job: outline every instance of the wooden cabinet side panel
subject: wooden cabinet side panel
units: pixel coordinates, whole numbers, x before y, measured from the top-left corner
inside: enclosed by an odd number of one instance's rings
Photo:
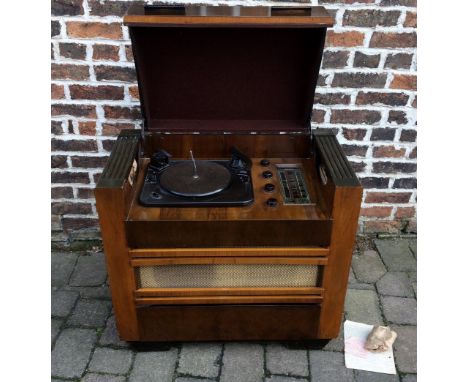
[[[324,288],[323,302],[321,310],[318,338],[325,339],[337,337],[339,333],[344,305],[353,250],[356,234],[362,196],[362,187],[337,187],[335,191],[333,211],[333,224],[328,265],[324,267],[322,288]]]
[[[133,292],[135,288],[134,271],[130,264],[124,224],[126,206],[125,187],[121,188],[99,188],[95,190],[96,202],[103,242],[110,285],[117,326],[121,339],[129,341],[135,341],[139,339],[139,334],[136,309],[133,299]]]

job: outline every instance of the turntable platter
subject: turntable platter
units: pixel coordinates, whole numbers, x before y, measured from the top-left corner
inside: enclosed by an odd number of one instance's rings
[[[166,190],[176,195],[187,197],[200,197],[213,195],[226,189],[230,183],[231,179],[231,173],[227,168],[217,163],[206,161],[197,161],[196,166],[197,170],[195,175],[194,166],[191,161],[182,161],[184,162],[175,163],[164,170],[160,177],[160,184]]]

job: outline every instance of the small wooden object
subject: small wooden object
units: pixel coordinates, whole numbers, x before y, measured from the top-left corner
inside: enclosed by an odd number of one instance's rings
[[[287,8],[273,7],[211,7],[207,6],[155,7],[135,5],[123,19],[129,29],[137,73],[144,127],[143,131],[126,129],[119,134],[95,192],[117,326],[121,339],[129,341],[297,340],[330,339],[337,336],[339,332],[362,194],[362,188],[333,133],[327,130],[310,130],[312,107],[327,27],[332,26],[333,20],[322,7]],[[190,149],[201,159],[228,159],[230,146],[235,146],[252,159],[252,178],[255,200],[252,205],[237,207],[144,207],[138,200],[149,158],[156,150],[164,149],[175,158],[188,159]],[[311,203],[300,205],[285,204],[277,176],[271,179],[279,205],[270,208],[265,202],[273,195],[263,190],[265,181],[260,174],[266,169],[259,162],[264,158],[270,161],[268,168],[275,174],[278,166],[295,164],[303,169]]]

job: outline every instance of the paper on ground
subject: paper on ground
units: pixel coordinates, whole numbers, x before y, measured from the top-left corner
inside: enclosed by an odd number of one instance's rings
[[[393,352],[393,348],[390,348],[388,351],[380,353],[374,353],[369,351],[364,347],[367,337],[374,326],[346,320],[344,324],[345,358],[345,364],[347,368],[356,369],[389,374],[396,374]]]

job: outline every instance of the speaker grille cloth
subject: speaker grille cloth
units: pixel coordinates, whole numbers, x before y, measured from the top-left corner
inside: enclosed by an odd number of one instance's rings
[[[310,287],[317,286],[318,274],[318,265],[268,264],[229,264],[183,265],[145,266],[137,268],[139,283],[139,288],[224,288],[247,287]]]

